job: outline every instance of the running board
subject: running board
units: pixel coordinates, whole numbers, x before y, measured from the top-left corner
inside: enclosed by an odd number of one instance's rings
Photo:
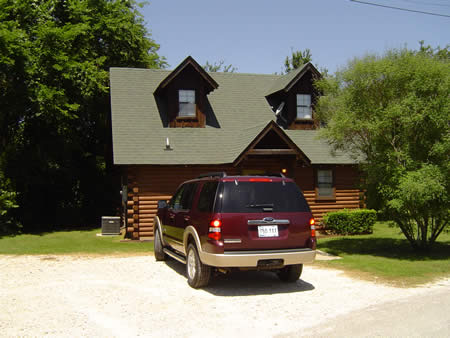
[[[173,252],[168,249],[165,248],[163,249],[164,253],[165,253],[172,258],[180,262],[181,263],[186,264],[186,259],[180,255],[177,254]]]

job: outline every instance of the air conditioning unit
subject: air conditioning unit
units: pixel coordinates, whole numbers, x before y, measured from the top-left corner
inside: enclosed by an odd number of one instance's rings
[[[119,235],[120,233],[120,217],[116,216],[102,216],[102,235]]]

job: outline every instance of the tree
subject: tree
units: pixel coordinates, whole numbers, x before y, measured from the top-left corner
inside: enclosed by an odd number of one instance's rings
[[[151,39],[138,10],[139,6],[135,1],[105,0],[94,1],[56,0],[29,1],[25,0],[0,0],[0,84],[2,89],[0,96],[0,169],[17,193],[18,214],[25,230],[36,230],[49,225],[95,223],[102,214],[114,212],[118,183],[112,168],[109,91],[109,68],[115,66],[159,68],[167,64],[157,53],[159,46]]]
[[[287,56],[285,60],[284,67],[285,65],[285,72],[286,74],[290,72],[292,70],[300,68],[302,66],[307,63],[312,61],[312,55],[310,49],[309,50],[308,48],[303,51],[300,50],[294,51],[292,49],[291,54],[292,54],[290,58]]]
[[[207,72],[228,72],[233,73],[238,70],[237,69],[237,68],[231,65],[232,64],[226,65],[224,60],[220,60],[219,62],[212,64],[210,64],[207,60],[206,63],[203,67]]]
[[[390,50],[381,56],[371,55],[351,61],[346,68],[336,74],[332,79],[322,80],[316,86],[326,94],[319,100],[317,109],[320,117],[327,125],[321,132],[336,149],[346,150],[360,160],[368,192],[368,202],[378,208],[395,221],[415,249],[429,249],[440,233],[449,226],[449,216],[450,162],[447,157],[450,152],[449,112],[450,74],[449,59],[441,56],[446,54],[441,51],[434,52],[422,47],[420,51],[400,50]]]

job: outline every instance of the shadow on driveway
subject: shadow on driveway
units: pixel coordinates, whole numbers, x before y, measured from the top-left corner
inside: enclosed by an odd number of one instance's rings
[[[226,274],[220,273],[212,278],[209,286],[203,288],[203,290],[217,296],[231,297],[236,296],[245,296],[278,294],[287,293],[311,291],[315,289],[313,285],[301,279],[293,283],[286,283],[279,280],[275,273],[267,271],[237,271]],[[172,269],[186,279],[187,286],[187,279],[185,271],[185,265],[169,258],[165,263]]]

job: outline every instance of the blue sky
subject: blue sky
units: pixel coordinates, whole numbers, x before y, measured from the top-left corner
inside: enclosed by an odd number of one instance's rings
[[[151,0],[141,11],[154,40],[161,46],[159,54],[166,57],[171,69],[175,68],[186,56],[191,55],[203,66],[207,60],[211,63],[221,60],[236,67],[238,72],[251,73],[274,73],[283,71],[284,59],[294,50],[310,49],[313,57],[313,63],[332,72],[345,65],[350,58],[362,56],[368,52],[381,53],[387,49],[406,46],[416,50],[419,45],[418,40],[424,40],[428,44],[443,47],[450,43],[450,17],[440,17],[376,7],[357,3],[346,0],[229,0],[225,1],[203,0]],[[450,15],[450,0],[365,0],[374,3]]]

